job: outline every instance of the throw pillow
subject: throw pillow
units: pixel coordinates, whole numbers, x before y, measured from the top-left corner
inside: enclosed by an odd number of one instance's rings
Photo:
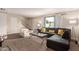
[[[55,33],[55,30],[49,30],[50,33]]]
[[[46,32],[46,28],[41,28],[41,32]]]
[[[59,28],[58,33],[59,35],[63,36],[64,32],[64,30],[60,29]]]

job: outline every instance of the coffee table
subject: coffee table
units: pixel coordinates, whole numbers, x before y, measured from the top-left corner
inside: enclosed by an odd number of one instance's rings
[[[36,36],[42,39],[43,39],[41,43],[41,45],[42,45],[45,39],[43,38],[47,37],[47,34],[39,33],[31,33],[31,35]]]

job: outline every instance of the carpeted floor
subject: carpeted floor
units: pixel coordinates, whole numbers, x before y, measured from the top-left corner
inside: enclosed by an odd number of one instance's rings
[[[42,45],[41,42],[42,44],[42,39],[35,36],[33,36],[29,39],[30,38],[19,38],[10,40],[9,38],[9,40],[5,40],[3,44],[4,45],[9,46],[9,49],[10,47],[12,51],[51,51],[51,49],[47,48],[45,42],[46,44],[46,39],[43,43]]]
[[[35,36],[33,36],[29,39],[30,38],[18,38],[10,40],[10,38],[8,41],[8,39],[3,42],[4,47],[5,46],[7,46],[13,51],[54,51],[54,50],[46,47],[46,41],[45,39],[43,43],[42,44],[43,39],[40,38]],[[70,44],[70,48],[69,51],[79,51],[79,46],[75,44],[76,43],[72,41]]]
[[[76,41],[71,41],[70,43],[70,47],[69,51],[79,51],[79,45],[74,42]]]

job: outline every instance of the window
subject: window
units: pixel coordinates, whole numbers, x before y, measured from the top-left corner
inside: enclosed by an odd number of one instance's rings
[[[44,23],[44,27],[49,28],[53,28],[54,26],[54,20],[55,22],[54,17],[46,17]]]

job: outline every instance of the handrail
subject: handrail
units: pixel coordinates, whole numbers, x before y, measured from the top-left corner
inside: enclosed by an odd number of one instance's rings
[[[27,24],[23,24],[22,22],[22,24],[24,27],[29,29],[30,31],[31,27],[31,26]]]

